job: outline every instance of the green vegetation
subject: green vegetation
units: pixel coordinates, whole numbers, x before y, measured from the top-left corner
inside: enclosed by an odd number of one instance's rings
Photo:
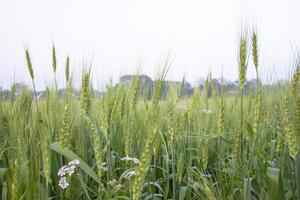
[[[25,52],[28,69],[33,85],[33,93],[25,87],[17,98],[12,87],[8,101],[3,101],[0,97],[0,192],[2,200],[37,199],[130,199],[134,200],[143,199],[210,199],[238,199],[285,200],[300,199],[300,96],[299,92],[300,66],[297,62],[294,75],[289,82],[266,87],[260,81],[258,75],[260,68],[257,35],[254,31],[250,39],[245,35],[241,36],[238,55],[239,71],[239,92],[235,95],[228,95],[222,86],[220,91],[215,88],[209,75],[203,89],[195,88],[191,98],[183,95],[184,78],[181,85],[172,84],[168,85],[168,92],[163,94],[164,81],[171,63],[167,60],[164,64],[155,82],[151,99],[142,91],[140,76],[135,76],[129,84],[120,84],[114,87],[109,85],[99,98],[95,95],[90,79],[90,71],[83,72],[80,99],[74,95],[72,81],[69,72],[72,59],[66,57],[66,91],[62,98],[58,93],[56,78],[54,88],[47,89],[45,98],[38,99],[35,91],[34,66],[31,62],[28,48]],[[254,64],[257,76],[254,92],[244,93],[247,68],[250,61]],[[72,173],[66,177],[66,188],[61,187],[59,171],[62,166],[74,166]],[[55,47],[53,46],[52,65],[54,77],[57,69]],[[67,164],[72,160],[79,161],[78,166]]]

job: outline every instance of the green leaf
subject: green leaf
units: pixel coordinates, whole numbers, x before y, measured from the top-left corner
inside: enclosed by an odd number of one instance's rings
[[[64,156],[70,160],[72,160],[76,159],[80,161],[79,165],[77,166],[80,168],[94,180],[100,184],[101,184],[101,180],[100,179],[97,175],[92,169],[89,165],[88,165],[77,155],[69,149],[67,148],[62,148],[59,144],[58,142],[53,142],[55,143],[50,144],[50,149],[51,149],[60,154]]]
[[[161,194],[151,194],[147,195],[144,199],[143,197],[144,200],[157,199],[162,199],[163,197],[163,195]]]
[[[2,194],[1,196],[0,196],[2,200],[8,200],[7,189],[7,182],[4,182],[2,185],[2,191],[0,191]]]
[[[28,160],[24,160],[21,164],[19,171],[20,173],[20,177],[24,178],[23,179],[24,181],[27,177],[26,170],[29,164],[29,161]]]
[[[87,187],[84,182],[83,179],[82,175],[80,174],[78,174],[78,177],[81,185],[84,190],[85,194],[86,194],[86,198],[89,200],[91,200],[91,199],[86,188],[87,188]]]
[[[9,168],[0,168],[0,179],[2,179],[3,178],[5,174],[8,169]]]
[[[164,191],[160,185],[156,182],[147,182],[143,184],[143,188],[145,188],[149,186],[150,185],[152,185],[156,187],[160,192],[160,193],[164,194]]]
[[[298,199],[300,199],[300,151],[299,151],[296,157],[296,177],[299,177],[297,178],[296,179],[296,184]]]
[[[252,138],[254,133],[253,130],[253,129],[250,123],[247,121],[246,124],[246,128],[248,133]]]
[[[179,193],[179,200],[184,200],[187,192],[187,187],[183,186],[185,187],[181,187]]]
[[[243,197],[244,200],[251,199],[251,178],[245,178],[244,181]]]
[[[253,194],[256,194],[256,196],[259,196],[259,193],[257,189],[253,183],[254,181],[255,183],[255,179],[253,178],[245,178],[244,180],[243,197],[244,200],[253,199]]]
[[[284,198],[282,182],[280,176],[280,169],[276,168],[270,168],[270,166],[267,170],[267,188],[266,199],[271,200],[282,200],[286,198]]]

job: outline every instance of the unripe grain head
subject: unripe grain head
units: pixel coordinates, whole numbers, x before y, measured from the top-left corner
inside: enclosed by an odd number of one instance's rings
[[[25,49],[25,53],[27,65],[30,76],[33,81],[34,79],[34,74],[33,70],[30,56],[29,51],[28,49]]]
[[[238,58],[239,64],[239,80],[240,88],[243,89],[244,87],[245,82],[246,78],[247,64],[247,40],[245,36],[243,34],[240,39],[239,48],[239,60]]]
[[[259,57],[258,53],[259,55],[258,48],[257,34],[258,33],[254,31],[252,34],[251,41],[252,39],[252,55],[253,61],[256,71],[258,70],[259,60],[258,56]]]
[[[66,66],[65,71],[66,81],[68,84],[69,80],[69,64],[70,60],[69,56],[67,56],[66,61]]]
[[[56,52],[54,44],[53,43],[52,50],[52,64],[53,72],[56,73],[56,66],[57,68],[56,61]]]

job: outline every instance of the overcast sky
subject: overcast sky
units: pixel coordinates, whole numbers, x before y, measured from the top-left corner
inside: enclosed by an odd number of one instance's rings
[[[71,70],[74,74],[76,82],[80,82],[80,76],[84,63],[92,63],[93,79],[98,85],[110,79],[116,80],[122,74],[135,73],[139,63],[143,64],[142,72],[154,77],[158,60],[170,51],[174,59],[173,63],[168,75],[168,79],[179,80],[185,75],[188,81],[195,84],[199,77],[204,77],[210,72],[216,77],[220,77],[222,72],[225,78],[233,80],[238,77],[237,60],[237,45],[241,24],[247,25],[249,29],[254,25],[258,28],[261,59],[261,75],[266,79],[270,76],[278,78],[286,78],[295,57],[297,49],[300,45],[300,0],[292,0],[186,0],[182,1],[170,0],[63,0],[0,0],[0,83],[1,87],[7,87],[14,81],[29,82],[24,53],[24,46],[28,46],[31,54],[33,66],[39,90],[54,79],[51,72],[51,46],[53,41],[57,49],[58,69],[58,78],[60,87],[64,86],[64,73],[65,59],[68,54],[71,59]],[[253,66],[250,61],[247,78],[254,78]]]

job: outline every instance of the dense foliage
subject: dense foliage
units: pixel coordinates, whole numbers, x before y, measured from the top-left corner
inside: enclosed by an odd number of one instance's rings
[[[287,84],[266,87],[260,83],[258,76],[254,94],[244,94],[244,85],[248,63],[252,60],[256,70],[260,69],[256,33],[252,33],[250,49],[246,35],[241,37],[239,49],[239,93],[231,96],[213,89],[209,77],[203,90],[195,89],[191,98],[182,96],[182,86],[170,84],[165,98],[161,99],[163,83],[170,65],[167,59],[155,83],[151,99],[140,91],[140,80],[138,75],[127,85],[120,84],[115,87],[108,85],[104,93],[98,99],[93,93],[89,70],[82,75],[82,81],[80,101],[73,94],[72,79],[69,75],[70,58],[67,58],[66,71],[67,90],[62,99],[58,94],[56,85],[47,91],[44,99],[39,100],[25,87],[17,98],[12,87],[8,101],[0,101],[0,189],[1,199],[116,199],[231,199],[300,199],[300,98],[298,88],[300,77],[300,69],[298,65],[291,81]],[[62,188],[59,170],[64,167],[72,160],[80,163],[65,180],[69,184]],[[34,73],[28,49],[26,52],[26,58],[35,93]],[[55,75],[56,67],[55,48],[53,46],[53,70]],[[248,56],[249,51],[253,56]]]

